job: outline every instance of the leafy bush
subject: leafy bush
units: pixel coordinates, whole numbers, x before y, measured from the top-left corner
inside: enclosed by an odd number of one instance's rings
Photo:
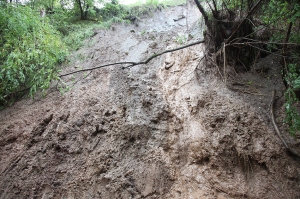
[[[64,36],[63,40],[66,45],[71,49],[69,50],[77,50],[81,47],[82,47],[85,40],[86,39],[90,37],[94,34],[94,26],[91,25],[87,23],[83,23],[81,24],[75,24],[67,26],[69,27],[69,29],[68,34]]]
[[[264,23],[270,26],[272,33],[271,41],[276,43],[286,42],[290,42],[300,44],[299,28],[300,10],[300,5],[299,1],[295,0],[286,1],[284,0],[270,0],[263,10],[262,17]],[[286,58],[286,63],[284,63],[283,71],[285,76],[284,78],[287,85],[287,89],[285,93],[285,97],[286,101],[285,105],[286,111],[286,116],[285,121],[289,126],[290,133],[294,135],[298,132],[300,132],[300,116],[298,111],[294,105],[299,102],[299,101],[295,93],[300,91],[299,49],[295,48],[290,48],[286,54],[294,54],[292,57]],[[270,51],[272,47],[276,50],[277,49],[276,45],[271,45]],[[287,38],[287,31],[291,27],[289,36]]]
[[[28,7],[18,6],[20,7],[8,7],[0,9],[0,44],[1,48],[0,59],[0,106],[5,105],[13,100],[20,91],[28,88],[30,96],[32,96],[40,89],[44,90],[50,86],[51,80],[58,78],[58,70],[55,64],[63,62],[67,53],[66,47],[61,41],[59,34],[55,30],[48,22],[46,18],[41,18],[35,15],[33,11]]]
[[[47,16],[49,19],[49,23],[57,30],[64,35],[68,35],[69,33],[72,29],[70,29],[70,25],[73,21],[75,17],[74,18],[74,14],[73,10],[64,10],[60,8],[54,8],[54,13],[52,14],[47,15]]]
[[[289,129],[291,134],[294,135],[298,132],[300,131],[300,117],[298,112],[294,105],[294,104],[299,102],[295,92],[300,90],[300,81],[299,68],[300,67],[295,64],[289,64],[288,66],[289,72],[286,76],[285,78],[289,87],[288,88],[285,93],[285,97],[286,101],[285,105],[287,116],[285,120],[285,122],[289,125],[290,129]]]
[[[99,10],[99,13],[104,20],[108,20],[113,17],[122,17],[126,15],[126,7],[120,4],[116,3],[106,3],[104,7],[103,8]]]

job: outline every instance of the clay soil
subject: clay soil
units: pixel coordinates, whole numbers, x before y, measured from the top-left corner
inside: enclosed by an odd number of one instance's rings
[[[226,86],[216,67],[203,58],[205,54],[205,47],[200,44],[153,59],[150,63],[123,69],[119,66],[112,66],[64,77],[64,81],[70,86],[70,90],[62,94],[53,86],[45,97],[37,97],[33,99],[24,99],[0,112],[0,199],[35,198],[62,198],[73,199],[90,198],[144,198],[213,199],[236,198],[300,198],[299,159],[288,153],[274,130],[270,119],[269,106],[272,90],[277,89],[274,110],[277,124],[289,146],[300,153],[299,139],[288,134],[287,127],[283,122],[285,115],[282,79],[280,73],[280,59],[273,55],[257,60],[251,71],[239,74],[229,71]],[[85,47],[75,52],[70,58],[70,62],[64,66],[62,74],[83,68],[89,68],[108,63],[123,61],[141,61],[156,53],[202,39],[202,32],[199,13],[194,5],[188,4],[153,12],[153,16],[141,17],[137,27],[133,25],[115,25],[109,30],[96,30],[96,35],[88,40]]]

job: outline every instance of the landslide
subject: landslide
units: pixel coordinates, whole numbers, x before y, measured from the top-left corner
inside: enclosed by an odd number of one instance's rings
[[[274,112],[279,128],[289,145],[299,152],[299,139],[290,136],[284,123],[283,90],[279,61],[275,56],[271,55],[258,61],[251,71],[235,75],[226,86],[218,74],[218,68],[205,62],[205,46],[201,44],[155,58],[147,64],[124,69],[118,66],[112,66],[84,73],[80,73],[63,78],[71,89],[62,95],[54,86],[45,98],[25,99],[0,112],[0,198],[127,198],[296,198],[300,198],[299,180],[300,168],[298,159],[286,152],[271,123],[269,111],[272,90],[277,90]],[[120,61],[141,61],[158,52],[180,46],[182,42],[191,42],[203,39],[199,12],[193,4],[187,4],[154,12],[152,17],[146,16],[141,18],[137,25],[115,25],[109,30],[96,30],[96,35],[86,42],[86,46],[73,54],[63,73]]]

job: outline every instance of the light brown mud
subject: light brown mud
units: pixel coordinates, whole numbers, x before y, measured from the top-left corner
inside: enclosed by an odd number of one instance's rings
[[[299,179],[299,161],[286,153],[271,124],[268,109],[272,91],[275,87],[278,96],[274,107],[276,120],[288,143],[299,152],[299,140],[288,135],[286,127],[283,123],[284,113],[282,93],[284,88],[281,82],[279,60],[272,56],[260,60],[252,71],[229,78],[228,87],[223,83],[215,67],[207,65],[203,58],[206,50],[202,44],[165,55],[153,60],[148,64],[125,69],[117,66],[113,66],[64,78],[71,87],[63,96],[53,87],[45,98],[25,99],[0,112],[0,198],[79,198],[176,198],[180,199],[231,198],[300,198]],[[142,18],[138,26],[115,25],[113,30],[97,30],[98,34],[87,42],[86,47],[75,53],[64,72],[72,71],[81,68],[90,68],[102,64],[123,61],[141,61],[158,52],[180,46],[179,38],[187,38],[188,42],[202,39],[200,26],[197,22],[200,16],[194,5],[190,4],[155,12],[152,18]],[[269,67],[268,72],[257,72],[263,67]]]

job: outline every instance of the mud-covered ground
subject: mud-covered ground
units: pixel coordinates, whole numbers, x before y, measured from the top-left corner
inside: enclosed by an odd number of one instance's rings
[[[280,73],[279,59],[272,55],[258,61],[252,71],[237,75],[231,73],[226,86],[219,75],[217,68],[204,60],[205,49],[203,45],[197,45],[182,50],[167,54],[152,60],[147,64],[124,69],[120,66],[112,66],[70,76],[64,77],[71,89],[62,96],[54,85],[45,98],[25,99],[0,112],[0,198],[69,198],[125,198],[202,198],[300,198],[299,179],[300,170],[299,159],[287,153],[282,143],[275,132],[270,119],[269,108],[272,90],[277,89],[274,109],[276,121],[288,144],[299,153],[299,139],[290,136],[284,123],[283,88]],[[96,30],[97,34],[88,41],[86,47],[74,53],[63,73],[120,61],[141,61],[156,53],[198,40],[202,38],[199,12],[192,3],[152,13],[153,17],[142,17],[137,28],[135,25],[116,25],[110,30]]]

